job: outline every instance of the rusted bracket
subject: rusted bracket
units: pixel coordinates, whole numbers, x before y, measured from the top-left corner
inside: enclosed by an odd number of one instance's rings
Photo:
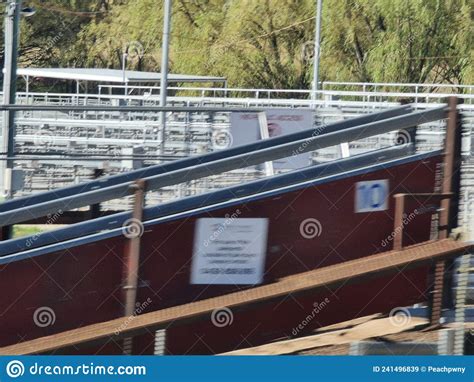
[[[132,218],[125,222],[122,228],[122,233],[129,240],[125,246],[124,279],[123,287],[124,295],[124,317],[130,317],[135,316],[138,281],[140,258],[140,249],[141,237],[144,231],[144,226],[142,221],[144,204],[146,189],[146,182],[143,180],[138,180],[130,187],[130,191],[134,194],[134,204]],[[132,345],[133,347],[132,336],[123,340],[123,354],[132,354]]]
[[[401,193],[394,195],[395,201],[395,207],[394,230],[393,250],[401,250],[403,247],[404,219],[405,209],[405,200],[408,198],[416,199],[424,202],[429,201],[433,201],[433,202],[441,205],[444,200],[448,200],[453,197],[453,193],[449,192],[447,193]],[[434,212],[441,214],[442,208]],[[439,233],[441,230],[441,224],[439,227]]]

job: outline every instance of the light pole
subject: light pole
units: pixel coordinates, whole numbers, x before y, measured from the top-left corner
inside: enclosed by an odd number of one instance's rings
[[[128,94],[127,82],[126,71],[127,62],[128,54],[128,47],[126,51],[125,49],[122,55],[122,77],[124,88],[124,95],[127,96]]]
[[[5,16],[5,32],[4,55],[3,84],[3,104],[14,104],[16,96],[16,74],[17,64],[18,44],[19,24],[21,4],[22,0],[12,0],[6,5]],[[2,140],[1,151],[3,156],[7,157],[0,160],[1,166],[1,178],[2,192],[6,198],[12,197],[12,172],[14,165],[13,157],[14,153],[14,137],[15,133],[14,120],[14,111],[3,111]]]
[[[319,73],[320,51],[321,29],[322,7],[322,0],[317,0],[316,20],[315,31],[314,53],[313,74],[313,79],[312,98],[314,101],[317,97],[317,93],[316,93],[319,89]]]
[[[5,29],[3,83],[3,104],[15,104],[16,100],[17,59],[18,53],[19,27],[20,15],[27,17],[32,16],[35,12],[34,8],[26,8],[22,9],[22,0],[11,0],[6,4],[5,15]],[[14,166],[14,149],[15,127],[14,122],[15,114],[13,110],[8,110],[3,112],[1,155],[5,157],[0,159],[0,190],[7,199],[12,197],[12,173]]]
[[[161,70],[160,93],[160,106],[164,107],[166,106],[168,75],[168,66],[169,44],[169,36],[170,32],[171,16],[172,0],[165,0],[164,13],[163,29],[162,40],[162,51]],[[166,112],[161,112],[160,141],[160,154],[163,155],[164,153],[164,144],[166,124]]]

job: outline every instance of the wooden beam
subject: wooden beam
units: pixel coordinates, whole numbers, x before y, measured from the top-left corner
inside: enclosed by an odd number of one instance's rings
[[[111,338],[115,340],[143,333],[147,330],[154,330],[209,317],[213,311],[224,306],[233,309],[246,309],[258,303],[267,302],[280,297],[339,285],[346,283],[349,279],[353,282],[359,282],[371,275],[379,275],[385,272],[395,271],[401,267],[408,269],[425,264],[459,255],[472,248],[472,245],[447,239],[439,241],[432,241],[408,247],[401,251],[391,251],[314,270],[285,278],[274,283],[217,297],[198,301],[137,316],[131,321],[126,317],[116,319],[5,347],[0,348],[0,354],[4,355],[21,354],[38,354],[50,352],[60,349],[83,344],[100,342]],[[126,328],[118,333],[118,328]]]
[[[293,339],[275,342],[250,348],[235,350],[220,355],[280,355],[297,353],[305,350],[329,346],[349,344],[355,341],[360,341],[372,338],[381,337],[402,332],[426,325],[428,321],[423,318],[413,317],[400,325],[394,325],[389,318],[377,318],[368,320],[365,322],[355,324],[339,330],[325,330],[328,328],[322,328],[322,333],[312,335]]]

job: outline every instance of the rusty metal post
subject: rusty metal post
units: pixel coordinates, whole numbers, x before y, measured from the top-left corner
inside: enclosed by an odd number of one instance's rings
[[[442,193],[448,193],[452,192],[453,186],[453,179],[457,165],[457,160],[459,148],[457,143],[461,134],[461,130],[458,118],[457,101],[457,97],[448,97],[448,108],[449,106],[445,141],[443,170]],[[433,292],[431,306],[431,315],[430,324],[434,326],[438,325],[442,314],[444,281],[444,277],[446,266],[445,261],[438,261],[435,266]],[[448,237],[450,229],[450,215],[451,199],[443,199],[441,202],[441,209],[439,217],[439,239],[444,239]]]
[[[131,188],[135,197],[132,217],[123,228],[123,232],[129,241],[125,247],[124,278],[124,283],[123,287],[125,304],[124,305],[124,317],[130,317],[135,315],[138,283],[140,256],[140,246],[141,238],[144,229],[142,221],[146,182],[143,180],[137,180]],[[124,338],[123,347],[123,354],[132,354],[133,337]]]
[[[457,103],[457,97],[449,97],[448,107],[449,106],[444,153],[444,157],[442,189],[441,193],[451,193],[453,190],[453,178],[456,172],[458,152],[459,148],[457,143],[461,134],[461,128],[458,120]],[[441,209],[439,221],[440,228],[439,233],[439,238],[442,239],[447,238],[449,234],[450,224],[450,213],[451,199],[444,199],[441,204]]]
[[[395,206],[394,229],[394,233],[393,250],[401,250],[403,246],[403,218],[405,207],[405,194],[394,194],[395,202]]]

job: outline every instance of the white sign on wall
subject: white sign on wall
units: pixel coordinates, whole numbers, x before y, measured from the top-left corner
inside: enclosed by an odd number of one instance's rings
[[[275,109],[266,109],[267,129],[269,138],[293,133],[312,128],[312,111],[299,109]],[[259,125],[257,113],[240,113],[236,112],[231,114],[231,132],[233,140],[232,146],[237,146],[254,142],[267,137],[262,137]],[[289,169],[294,169],[304,167],[310,164],[310,153],[305,153],[273,161],[274,168]]]
[[[389,184],[387,179],[382,180],[364,181],[355,183],[355,212],[357,213],[379,211],[388,210]]]
[[[252,285],[261,283],[263,279],[267,241],[268,219],[264,218],[202,218],[197,220],[195,230],[193,257],[191,271],[191,284],[248,284]]]

